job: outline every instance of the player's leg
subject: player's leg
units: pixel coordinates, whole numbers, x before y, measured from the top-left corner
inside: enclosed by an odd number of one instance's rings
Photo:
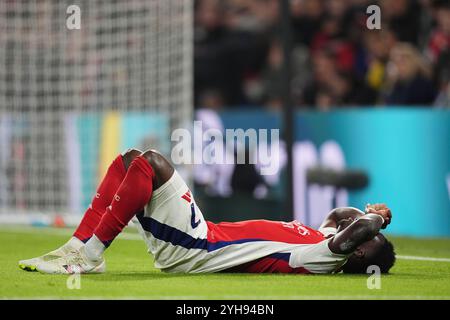
[[[134,159],[128,169],[124,178],[107,208],[98,225],[93,231],[93,235],[79,251],[55,260],[46,263],[42,263],[37,266],[38,271],[49,273],[74,273],[103,272],[105,268],[105,263],[103,257],[103,252],[123,229],[133,217],[137,213],[142,211],[151,198],[153,189],[157,188],[170,178],[173,172],[172,166],[160,155],[152,151],[147,151]]]
[[[130,149],[117,157],[109,167],[105,176],[100,184],[92,201],[85,213],[82,220],[73,235],[76,238],[85,243],[91,238],[95,229],[98,225],[107,208],[111,203],[115,194],[123,180],[132,161],[138,156],[142,154],[142,152],[136,149]]]
[[[53,260],[80,249],[90,238],[105,212],[106,208],[111,202],[113,197],[125,176],[127,170],[133,160],[143,152],[135,149],[130,149],[119,155],[110,165],[103,179],[98,187],[95,195],[91,203],[85,213],[79,225],[71,238],[63,245],[57,249],[50,252],[39,257],[19,261],[19,267],[28,271],[35,271],[37,263]]]
[[[154,258],[155,267],[167,272],[188,272],[203,259],[206,252],[208,225],[202,214],[201,209],[197,206],[194,195],[180,174],[162,159],[156,158],[160,164],[153,164],[156,173],[160,175],[159,187],[154,190],[151,202],[136,217],[138,221],[138,229]]]
[[[126,176],[101,220],[99,224],[94,231],[94,235],[86,244],[86,253],[91,258],[99,258],[103,252],[136,214],[142,211],[151,198],[153,191],[158,189],[162,185],[172,176],[174,169],[164,157],[155,151],[150,150],[143,153],[133,161],[128,171]]]

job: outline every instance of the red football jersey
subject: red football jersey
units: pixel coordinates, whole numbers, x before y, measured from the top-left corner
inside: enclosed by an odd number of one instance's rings
[[[219,243],[233,244],[251,241],[267,241],[280,242],[292,244],[316,244],[326,239],[321,232],[304,225],[297,221],[287,222],[263,220],[249,220],[240,222],[222,222],[217,224],[207,221],[208,227],[208,242],[212,244]],[[289,253],[275,253],[259,259],[223,271],[226,272],[239,272],[262,273],[309,273],[305,268],[293,268],[289,266]]]

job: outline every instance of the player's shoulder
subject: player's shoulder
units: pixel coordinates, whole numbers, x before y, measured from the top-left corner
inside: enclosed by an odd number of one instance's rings
[[[300,246],[292,250],[289,263],[292,268],[304,268],[313,273],[331,273],[338,269],[346,262],[348,255],[339,254],[333,253],[330,249],[328,244],[331,239],[325,239],[317,243],[308,244]]]

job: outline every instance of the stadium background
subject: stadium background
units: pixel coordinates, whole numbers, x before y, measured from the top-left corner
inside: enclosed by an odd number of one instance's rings
[[[189,126],[195,118],[214,128],[280,128],[283,132],[283,57],[280,24],[280,2],[275,0],[171,1],[164,5],[150,5],[142,1],[130,1],[126,7],[117,0],[95,6],[86,1],[77,2],[83,10],[82,30],[64,30],[68,1],[41,1],[29,7],[24,1],[1,2],[0,9],[4,31],[0,39],[2,66],[0,73],[0,224],[29,223],[36,225],[73,225],[79,220],[109,162],[118,153],[129,147],[155,148],[170,156],[170,133],[175,128]],[[275,176],[259,176],[253,166],[198,166],[179,168],[193,185],[206,218],[214,221],[258,218],[279,219],[296,218],[315,227],[331,207],[338,205],[362,207],[368,202],[387,202],[395,214],[390,234],[413,236],[450,236],[450,6],[448,1],[380,0],[382,30],[367,30],[365,8],[375,2],[362,0],[343,1],[294,0],[290,2],[292,35],[290,99],[295,107],[294,147],[294,217],[287,211],[285,166]],[[351,169],[363,171],[369,180],[367,186],[356,189],[317,184],[308,180],[308,169],[319,166],[337,171]],[[286,150],[282,144],[279,154],[281,164],[286,162]]]

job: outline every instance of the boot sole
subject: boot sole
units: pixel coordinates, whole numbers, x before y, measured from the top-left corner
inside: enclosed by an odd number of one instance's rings
[[[25,271],[31,272],[35,272],[37,271],[36,266],[27,265],[21,264],[19,264],[19,268]]]

